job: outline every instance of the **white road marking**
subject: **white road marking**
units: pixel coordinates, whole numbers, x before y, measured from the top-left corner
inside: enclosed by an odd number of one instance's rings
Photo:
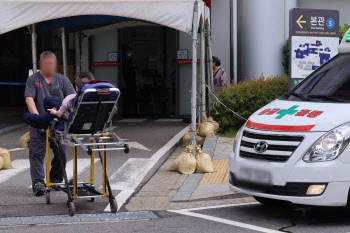
[[[91,159],[89,158],[84,158],[82,159],[78,159],[78,169],[77,173],[78,175],[80,174],[89,168],[90,168],[91,163]],[[73,160],[70,160],[66,165],[66,171],[68,180],[72,178],[73,178]],[[95,163],[99,161],[99,158],[95,158]],[[32,186],[29,186],[29,188],[32,188]]]
[[[148,119],[142,119],[136,118],[134,119],[123,119],[116,122],[132,123],[137,123],[142,122]]]
[[[90,168],[91,163],[91,159],[89,158],[85,158],[83,159],[78,159],[78,164],[77,168],[78,168],[77,174],[79,175],[80,174],[89,168]],[[68,179],[74,178],[73,177],[73,160],[70,160],[66,165],[66,171]],[[95,158],[95,163],[99,161],[99,158]]]
[[[16,151],[25,150],[29,148],[16,148],[8,150],[11,152]]]
[[[144,178],[153,167],[163,155],[179,141],[188,131],[189,127],[187,126],[177,134],[161,148],[154,154],[149,159],[131,158],[111,176],[110,181],[111,186],[113,190],[122,190],[116,197],[118,205],[118,210],[134,192],[137,186],[141,183]],[[108,205],[104,211],[106,212],[110,212],[110,206]],[[123,179],[120,178],[121,175]]]
[[[223,205],[211,206],[203,207],[199,207],[184,209],[179,209],[182,211],[196,211],[205,210],[221,208],[230,207],[244,206],[251,205],[256,205],[260,203],[258,202],[248,202],[250,203],[245,203],[229,204]],[[178,211],[180,210],[178,210],[167,210],[171,212]]]
[[[143,150],[150,151],[150,150],[141,144],[137,142],[127,142],[128,145],[132,148],[140,149]]]
[[[0,172],[0,183],[2,183],[8,180],[18,174],[24,171],[30,167],[29,160],[30,159],[17,159],[12,162],[12,167],[13,165],[14,169],[10,169],[2,170]]]
[[[147,173],[147,169],[149,161],[149,159],[135,158],[131,158],[126,162],[110,177],[110,181],[111,187],[114,190],[120,190],[135,189],[139,183],[140,183]]]
[[[221,218],[203,214],[191,212],[192,211],[221,208],[230,207],[240,206],[258,204],[257,202],[252,202],[254,203],[246,203],[234,204],[217,206],[205,207],[187,209],[175,210],[169,210],[167,211],[172,212],[188,216],[190,216],[204,219],[221,223],[229,225],[247,229],[266,233],[280,233],[280,231],[278,231],[245,223],[240,222]]]

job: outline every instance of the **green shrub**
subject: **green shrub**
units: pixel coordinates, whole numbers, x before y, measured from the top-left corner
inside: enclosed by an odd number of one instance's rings
[[[235,112],[247,119],[256,111],[265,105],[281,96],[288,91],[288,78],[287,74],[282,76],[279,76],[267,78],[261,77],[254,80],[244,81],[237,84],[231,84],[228,88],[224,88],[217,96],[220,101]],[[220,124],[220,131],[221,133],[239,129],[245,121],[237,116],[220,104],[216,104],[214,108],[211,112],[211,116]]]
[[[345,22],[343,26],[339,26],[339,43],[341,43],[341,41],[344,35],[349,28],[350,30],[350,26],[347,24]]]
[[[286,75],[287,74],[288,76],[289,72],[289,41],[288,39],[283,47],[283,56],[284,58],[282,64]]]

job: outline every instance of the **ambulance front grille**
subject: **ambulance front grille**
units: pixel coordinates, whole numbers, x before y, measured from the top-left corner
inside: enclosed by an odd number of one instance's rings
[[[244,131],[242,136],[240,148],[240,157],[252,159],[263,160],[274,162],[286,162],[297,148],[300,144],[304,138],[301,136],[292,136],[280,135],[258,134],[247,131]],[[258,142],[259,143],[267,146],[266,150],[261,151],[257,146]]]

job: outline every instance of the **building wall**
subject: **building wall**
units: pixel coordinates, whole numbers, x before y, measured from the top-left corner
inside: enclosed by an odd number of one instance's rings
[[[191,64],[185,64],[181,65],[177,65],[178,67],[178,102],[179,103],[178,110],[178,115],[182,116],[185,115],[190,115],[191,111],[191,95],[190,91],[192,87],[191,81],[192,71],[191,67],[192,68]],[[192,39],[190,35],[179,31],[178,36],[178,49],[188,49],[188,59],[192,59]]]
[[[179,106],[177,111],[179,116],[187,116],[191,114],[191,94],[190,90],[192,89],[192,64],[183,64],[177,65],[178,77],[178,100]],[[192,39],[191,35],[179,31],[178,36],[178,49],[188,49],[188,59],[192,59]],[[199,79],[200,67],[198,63],[197,68],[197,93],[199,93],[199,85],[198,81]],[[200,56],[200,45],[197,45],[197,60]],[[197,99],[197,107],[199,106],[198,97]],[[200,36],[198,33],[198,39]]]
[[[105,31],[97,34],[93,36],[93,62],[104,62],[108,61],[108,52],[119,52],[118,47],[118,29],[113,29],[111,30]],[[94,67],[93,70],[96,79],[101,80],[106,80],[119,88],[118,81],[118,66],[102,66],[100,67]]]
[[[230,34],[231,23],[230,8],[231,7],[230,0],[222,0],[218,1],[212,2],[211,15],[211,20],[212,42],[212,52],[213,56],[217,56],[221,60],[222,66],[226,72],[228,78],[232,79],[231,70],[231,61],[230,57],[231,51],[230,52],[231,47],[230,42],[231,37]]]
[[[266,77],[278,75],[282,75],[284,73],[282,63],[283,57],[282,48],[288,36],[288,21],[285,20],[288,19],[289,10],[297,5],[295,0],[238,0],[238,80],[258,78],[262,74]]]

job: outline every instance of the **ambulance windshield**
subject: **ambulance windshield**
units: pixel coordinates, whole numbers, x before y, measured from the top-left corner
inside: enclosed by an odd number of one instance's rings
[[[338,55],[322,66],[315,72],[310,75],[301,83],[295,88],[290,91],[281,97],[280,99],[289,100],[314,101],[312,102],[350,102],[350,54],[342,54]]]

